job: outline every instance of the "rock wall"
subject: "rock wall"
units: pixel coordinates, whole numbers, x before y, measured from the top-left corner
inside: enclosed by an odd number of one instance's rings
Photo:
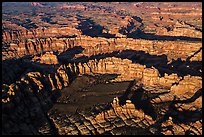
[[[194,134],[201,134],[202,123],[199,119],[200,114],[198,114],[202,107],[202,96],[196,97],[193,102],[193,96],[200,90],[202,91],[202,78],[197,76],[192,76],[178,77],[177,74],[165,74],[162,78],[157,69],[144,66],[139,64],[133,64],[131,60],[112,57],[98,60],[91,60],[86,63],[78,63],[62,65],[53,72],[55,73],[30,72],[20,78],[22,79],[12,84],[8,85],[4,84],[2,91],[2,110],[3,134],[45,134],[76,135],[80,134],[84,135],[93,134],[109,134],[116,135],[128,133],[133,127],[135,132],[131,131],[131,133],[137,134],[138,131],[148,134],[163,134],[167,135],[172,134],[186,134],[190,132]],[[160,126],[157,125],[159,120],[150,115],[143,110],[138,108],[134,102],[135,97],[131,98],[131,101],[127,99],[125,104],[121,105],[118,98],[114,98],[111,109],[102,109],[100,113],[86,114],[82,112],[74,116],[67,115],[49,112],[47,116],[47,111],[50,109],[63,88],[68,86],[71,81],[79,74],[92,74],[90,73],[115,74],[120,74],[113,82],[138,79],[144,87],[148,89],[153,88],[163,87],[167,88],[168,93],[164,94],[152,99],[150,101],[155,108],[153,109],[157,110],[157,105],[162,103],[178,101],[173,108],[176,110],[171,110],[171,107],[159,108],[157,115],[164,118],[166,114],[170,115],[169,119],[163,119]],[[179,124],[174,122],[172,118],[187,119],[181,114],[190,111],[198,111],[198,113],[193,113],[190,119],[191,124]],[[158,94],[164,92],[164,89],[158,90],[146,90],[151,93],[151,91]],[[168,127],[173,125],[173,129],[169,131]],[[186,100],[192,100],[189,104]],[[127,130],[124,126],[130,126]],[[144,102],[148,103],[146,99]]]
[[[85,36],[80,36],[82,37],[74,38],[57,38],[35,39],[37,40],[28,39],[27,41],[16,43],[12,43],[8,45],[10,45],[8,51],[2,51],[2,53],[5,57],[2,58],[4,59],[9,58],[13,58],[17,55],[21,57],[25,55],[33,55],[47,51],[57,51],[60,53],[76,46],[80,46],[84,48],[83,55],[88,56],[106,53],[110,53],[114,51],[130,50],[143,51],[152,55],[162,55],[162,54],[166,55],[169,61],[173,59],[175,60],[179,58],[183,59],[181,60],[186,60],[189,56],[194,55],[195,52],[200,51],[195,56],[192,60],[197,61],[201,61],[202,59],[202,51],[203,50],[199,51],[202,45],[203,44],[200,42],[196,42],[175,41],[177,42],[171,41],[157,41],[137,39],[127,38],[112,38],[108,39],[104,38],[93,38]],[[8,52],[10,51],[15,51],[13,52]]]
[[[74,70],[73,64],[68,64],[67,66],[63,65],[58,68],[55,73],[43,74],[39,72],[30,72],[22,76],[20,80],[18,80],[14,83],[9,85],[3,83],[2,92],[2,120],[3,126],[2,128],[3,134],[42,134],[42,133],[46,134],[45,132],[41,131],[41,127],[44,126],[52,130],[48,132],[53,134],[55,132],[52,126],[53,126],[46,114],[47,112],[55,101],[58,96],[59,98],[59,92],[62,88],[67,87],[72,80],[77,75],[76,68]]]
[[[144,110],[136,106],[135,102],[136,98],[131,98],[131,100],[127,99],[123,105],[121,105],[121,100],[116,96],[110,106],[103,106],[103,105],[95,107],[96,112],[94,111],[89,113],[82,111],[83,112],[78,112],[74,115],[60,114],[57,111],[53,110],[48,113],[50,117],[57,128],[58,134],[63,135],[96,135],[100,134],[109,135],[126,135],[131,133],[136,135],[140,134],[145,135],[150,135],[154,134],[161,135],[172,135],[177,134],[181,135],[190,134],[197,134],[197,135],[202,133],[202,121],[196,115],[191,115],[190,117],[186,117],[186,109],[181,109],[177,104],[173,104],[173,106],[169,104],[163,104],[162,106],[156,103],[148,104],[148,101],[144,99],[146,104],[147,105],[141,104],[141,105],[147,106],[151,114],[149,114]],[[193,121],[189,124],[184,122],[182,124],[174,122],[175,119],[179,120],[184,119],[187,121]],[[157,118],[153,118],[152,113],[156,113]],[[135,94],[137,94],[141,91],[137,90],[136,89]],[[164,99],[162,102],[165,103]],[[174,109],[171,108],[174,107]]]
[[[149,116],[145,114],[142,110],[137,110],[130,100],[129,101],[128,99],[126,104],[122,106],[119,105],[119,101],[117,97],[113,100],[111,107],[106,111],[96,114],[92,114],[81,112],[82,113],[77,113],[77,116],[69,117],[68,115],[64,114],[61,116],[54,112],[50,112],[49,114],[51,118],[54,122],[57,128],[60,135],[93,135],[104,134],[108,133],[114,135],[119,135],[124,131],[119,128],[123,128],[126,125],[132,127],[140,128],[144,128],[150,125],[154,124],[154,120]],[[66,122],[60,121],[61,117],[64,117]],[[98,108],[99,110],[103,108],[103,106],[102,106]],[[151,134],[150,131],[149,134]],[[147,133],[148,135],[148,130]]]
[[[6,134],[65,135],[96,135],[100,134],[109,135],[143,134],[148,135],[154,134],[159,135],[184,135],[189,134],[202,135],[202,68],[202,20],[202,8],[201,3],[133,3],[83,3],[73,4],[51,3],[43,4],[34,2],[30,4],[24,3],[17,6],[28,5],[20,8],[21,15],[15,8],[17,3],[11,3],[11,9],[8,3],[3,3],[2,34],[2,134]],[[85,78],[79,77],[78,81],[65,90],[78,75],[85,75]],[[101,74],[112,74],[106,75],[102,78]],[[33,10],[28,13],[27,8]],[[110,81],[109,76],[115,78]],[[57,98],[62,94],[62,98]],[[114,86],[118,86],[116,90]]]
[[[158,86],[158,85],[167,87],[171,87],[173,83],[175,83],[182,79],[180,78],[182,77],[178,77],[177,74],[170,74],[172,75],[165,74],[165,76],[163,77],[161,77],[158,71],[158,70],[153,67],[152,68],[148,68],[144,65],[143,65],[132,63],[132,61],[127,59],[123,59],[112,57],[108,57],[110,58],[100,59],[99,61],[95,60],[90,60],[89,62],[85,63],[79,63],[78,68],[79,66],[79,71],[81,74],[92,73],[99,73],[106,74],[104,73],[115,74],[119,74],[119,76],[113,81],[126,81],[131,80],[138,79],[142,81],[144,85],[151,86]]]
[[[81,35],[81,32],[78,30],[74,28],[69,27],[53,28],[44,28],[45,27],[41,28],[33,29],[27,30],[29,29],[16,30],[12,30],[3,32],[2,36],[2,40],[5,41],[16,41],[14,40],[20,41],[24,41],[24,39],[42,38],[47,37],[65,36],[80,35]]]
[[[37,61],[38,62],[39,60],[40,63],[49,64],[49,65],[54,64],[55,65],[59,63],[56,55],[53,54],[53,52],[46,52],[46,53],[40,56],[41,57],[35,56],[32,58],[32,61]]]

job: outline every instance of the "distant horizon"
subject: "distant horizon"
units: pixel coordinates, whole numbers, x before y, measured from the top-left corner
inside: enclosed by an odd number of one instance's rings
[[[196,2],[73,2],[2,2],[2,9],[2,113],[2,135],[202,135],[202,2]]]

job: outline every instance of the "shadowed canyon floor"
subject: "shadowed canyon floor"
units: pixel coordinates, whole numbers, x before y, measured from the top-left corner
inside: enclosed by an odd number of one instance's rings
[[[2,135],[9,135],[202,135],[202,11],[202,2],[180,2],[176,3],[166,2],[3,2],[2,7]]]

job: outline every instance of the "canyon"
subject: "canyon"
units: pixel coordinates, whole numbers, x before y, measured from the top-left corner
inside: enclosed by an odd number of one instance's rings
[[[123,135],[202,135],[202,12],[201,2],[184,3],[150,2],[58,2],[35,2],[11,3],[3,3],[2,34],[2,135],[9,135]],[[17,13],[12,12],[17,9]]]

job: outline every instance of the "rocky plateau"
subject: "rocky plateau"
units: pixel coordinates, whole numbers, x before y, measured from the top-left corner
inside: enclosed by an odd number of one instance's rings
[[[202,2],[84,2],[2,2],[2,135],[202,135]]]

